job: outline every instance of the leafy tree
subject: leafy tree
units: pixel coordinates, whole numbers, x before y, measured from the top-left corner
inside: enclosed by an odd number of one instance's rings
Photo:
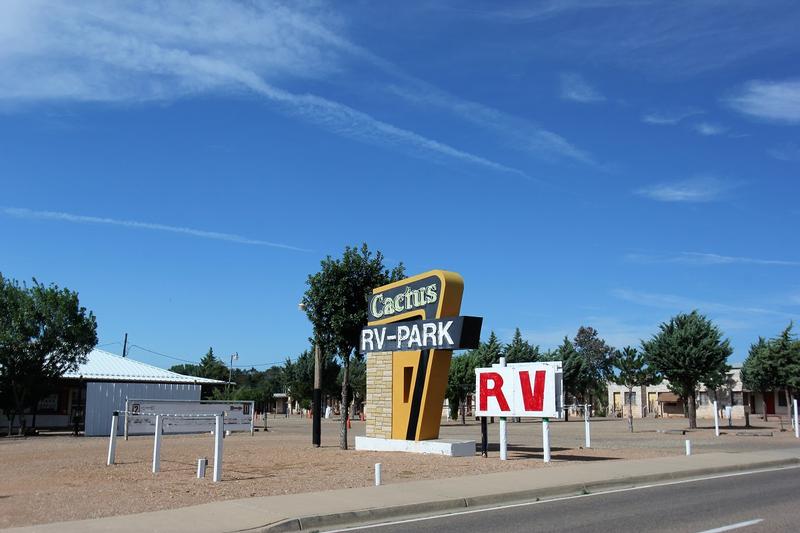
[[[167,370],[183,375],[196,377],[200,377],[200,369],[199,365],[191,364],[181,364],[172,366]]]
[[[9,435],[15,418],[29,408],[35,408],[41,397],[51,391],[55,383],[65,372],[74,370],[86,360],[86,356],[97,343],[95,315],[80,305],[77,293],[53,284],[45,286],[34,279],[31,287],[20,286],[17,282],[5,279],[0,274],[0,398],[5,401],[3,409],[9,416]],[[24,428],[24,415],[20,427]]]
[[[607,397],[607,381],[612,375],[612,368],[614,349],[605,342],[594,328],[581,326],[574,339],[574,346],[578,356],[582,360],[581,371],[578,381],[582,388],[581,395],[589,404],[593,404],[596,397],[603,403]]]
[[[689,428],[696,429],[696,393],[698,384],[717,381],[720,375],[724,376],[730,368],[725,361],[732,352],[728,339],[722,340],[722,333],[711,321],[695,310],[688,314],[679,314],[660,325],[660,332],[642,344],[645,357],[651,367],[669,381],[671,389],[683,398],[688,399]]]
[[[632,394],[634,388],[647,386],[657,383],[658,379],[655,373],[648,365],[643,355],[638,352],[635,348],[628,346],[620,350],[616,350],[614,354],[613,365],[617,370],[617,372],[613,379],[617,383],[623,385],[628,391],[628,423],[630,431],[633,432]]]
[[[773,390],[776,386],[778,372],[773,363],[770,357],[769,348],[769,343],[763,337],[759,337],[758,341],[751,345],[748,355],[742,366],[741,373],[742,382],[744,387],[752,391],[757,391],[762,393],[762,398],[766,396],[767,391]],[[768,418],[764,405],[764,416],[765,422]]]
[[[219,380],[228,382],[230,370],[226,364],[215,356],[211,346],[208,351],[199,362],[198,377],[202,377],[206,378]]]
[[[532,345],[526,340],[523,339],[519,328],[516,328],[514,335],[511,342],[505,346],[504,352],[507,363],[520,363],[535,362],[539,360],[540,355],[538,346]]]
[[[791,399],[794,391],[800,389],[800,344],[794,337],[791,332],[794,323],[790,322],[777,338],[772,339],[768,344],[768,352],[774,367],[777,371],[776,380],[778,387],[783,388],[785,393],[788,407],[792,405]]]
[[[313,326],[313,341],[318,343],[323,354],[336,354],[342,362],[343,376],[341,389],[342,411],[340,430],[340,447],[347,450],[347,413],[350,403],[350,365],[353,354],[357,358],[362,357],[357,351],[361,329],[366,325],[368,298],[374,288],[401,279],[405,273],[402,263],[390,271],[384,267],[383,256],[379,251],[373,254],[364,243],[361,248],[347,247],[339,260],[329,256],[321,262],[321,271],[309,276],[307,282],[308,288],[302,300],[307,315]]]
[[[503,346],[493,331],[491,331],[488,341],[481,343],[478,348],[472,351],[472,355],[475,359],[476,364],[478,368],[491,367],[492,364],[499,363],[500,356],[503,356]]]
[[[450,368],[448,378],[448,383],[446,393],[450,410],[450,417],[455,420],[458,416],[459,410],[461,414],[462,424],[465,424],[466,410],[466,400],[469,394],[475,390],[475,370],[478,366],[477,363],[476,350],[471,350],[453,357]]]

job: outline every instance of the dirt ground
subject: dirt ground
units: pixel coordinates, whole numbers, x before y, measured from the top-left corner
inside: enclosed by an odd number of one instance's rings
[[[433,479],[509,470],[552,468],[581,461],[611,460],[657,457],[684,453],[684,439],[692,439],[694,454],[715,451],[742,451],[799,446],[791,431],[780,432],[778,420],[766,424],[756,419],[750,432],[773,431],[773,436],[736,436],[744,428],[723,429],[723,435],[715,439],[710,421],[698,421],[704,427],[685,435],[662,432],[686,427],[685,419],[636,420],[634,434],[629,433],[624,420],[595,420],[592,424],[592,449],[584,449],[584,425],[582,421],[551,423],[552,463],[542,463],[541,424],[533,420],[509,424],[509,461],[499,462],[498,424],[489,424],[490,457],[454,458],[416,454],[345,451],[338,448],[338,421],[323,420],[322,449],[311,447],[311,420],[296,418],[270,419],[270,431],[233,435],[224,440],[223,482],[211,483],[211,464],[206,479],[195,478],[197,457],[213,458],[213,438],[209,435],[165,436],[162,442],[161,473],[151,474],[153,437],[133,437],[128,441],[118,440],[116,466],[105,466],[108,439],[50,435],[26,438],[0,438],[0,528],[133,513],[200,504],[211,501],[372,485],[375,463],[381,462],[383,482],[387,484],[422,479]],[[473,420],[464,425],[452,422],[443,423],[440,437],[480,440],[480,425]],[[351,448],[355,436],[364,434],[364,422],[354,422],[350,435]]]

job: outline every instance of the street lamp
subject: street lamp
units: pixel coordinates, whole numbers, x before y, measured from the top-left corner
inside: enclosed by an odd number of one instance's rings
[[[232,380],[232,375],[233,361],[239,359],[238,352],[234,352],[231,356],[231,361],[229,367],[229,374],[228,387],[230,387],[230,384]]]
[[[312,400],[312,444],[316,447],[321,447],[321,352],[318,340],[315,338],[314,347],[314,384]],[[305,312],[307,306],[302,302],[297,305],[299,310]]]

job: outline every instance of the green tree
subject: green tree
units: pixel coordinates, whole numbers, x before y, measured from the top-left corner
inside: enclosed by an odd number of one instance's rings
[[[632,400],[634,388],[639,388],[657,383],[658,379],[657,375],[648,365],[643,355],[638,352],[635,348],[628,346],[620,350],[614,351],[613,364],[617,371],[613,378],[614,382],[622,385],[628,390],[628,419],[629,431],[634,432],[633,423]]]
[[[401,279],[405,273],[402,263],[390,271],[385,268],[383,255],[379,251],[373,254],[364,243],[361,248],[347,247],[339,260],[329,256],[321,262],[321,271],[308,276],[307,288],[302,301],[307,315],[312,324],[314,342],[318,343],[323,354],[336,354],[342,362],[341,408],[340,447],[347,450],[347,414],[350,403],[350,365],[352,357],[361,357],[357,350],[361,330],[367,323],[367,308],[369,296],[374,288]]]
[[[770,357],[769,348],[769,343],[763,337],[759,337],[758,341],[751,345],[748,355],[742,366],[741,375],[743,386],[751,391],[762,393],[762,401],[768,391],[772,390],[776,387],[778,371]],[[766,411],[766,407],[764,404],[763,409],[765,422],[769,419]]]
[[[512,341],[505,346],[504,354],[507,363],[525,363],[538,361],[540,357],[539,347],[530,344],[527,340],[523,339],[519,328],[516,328]]]
[[[727,339],[723,340],[721,331],[708,319],[695,310],[688,314],[679,314],[660,325],[660,332],[642,344],[645,357],[651,367],[669,381],[671,389],[684,399],[688,399],[687,405],[690,429],[696,429],[696,393],[698,384],[718,381],[720,375],[724,376],[730,368],[726,361],[732,350]]]
[[[787,404],[791,410],[793,393],[800,387],[800,344],[794,337],[791,332],[794,323],[790,322],[787,327],[783,330],[779,336],[771,340],[768,344],[768,352],[774,367],[777,371],[776,380],[776,384],[779,388],[783,388],[786,396]]]
[[[475,370],[478,360],[475,354],[475,350],[470,350],[453,357],[449,372],[446,394],[450,411],[450,416],[453,420],[457,419],[459,412],[461,413],[462,426],[465,423],[466,411],[466,400],[469,394],[475,391]]]
[[[0,275],[0,397],[6,401],[3,408],[9,419],[9,433],[17,415],[22,416],[26,409],[34,409],[42,396],[51,392],[56,380],[66,372],[75,370],[78,366],[86,361],[86,356],[97,343],[96,320],[93,314],[80,304],[77,293],[53,284],[46,286],[34,279],[31,287],[21,286],[15,281],[8,280]],[[20,427],[24,432],[24,415]]]
[[[229,377],[229,369],[224,362],[219,359],[214,355],[213,348],[209,347],[208,351],[200,360],[198,372],[198,377],[202,377],[206,378],[219,380],[227,382]]]
[[[499,363],[499,359],[503,356],[503,345],[499,340],[493,330],[491,331],[488,341],[481,343],[478,348],[477,348],[472,351],[472,355],[478,368],[482,368],[491,367],[491,365]]]
[[[580,375],[578,381],[581,389],[580,394],[584,401],[593,405],[596,398],[601,404],[605,404],[607,397],[607,388],[606,384],[612,373],[614,348],[608,345],[598,334],[594,328],[581,326],[574,339],[574,347],[578,357],[583,362],[580,366]]]

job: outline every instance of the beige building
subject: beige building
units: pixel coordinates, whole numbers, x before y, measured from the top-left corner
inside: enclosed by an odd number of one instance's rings
[[[697,417],[702,418],[713,418],[713,400],[717,401],[721,416],[724,416],[725,408],[732,405],[732,418],[744,418],[745,408],[749,408],[751,414],[762,415],[766,411],[767,415],[790,416],[790,411],[784,390],[769,391],[765,394],[744,390],[741,380],[741,367],[735,366],[727,373],[727,382],[715,391],[701,385],[696,396],[697,406]],[[682,400],[668,388],[668,382],[665,380],[654,386],[638,387],[633,390],[631,399],[633,418],[685,416]],[[609,381],[608,388],[609,416],[628,416],[629,404],[629,392],[626,387]]]

